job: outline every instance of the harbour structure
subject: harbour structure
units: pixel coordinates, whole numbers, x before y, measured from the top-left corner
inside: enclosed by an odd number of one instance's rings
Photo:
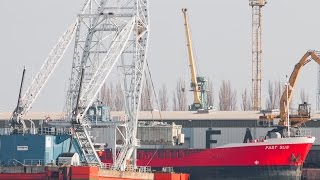
[[[216,111],[206,114],[200,114],[188,111],[167,111],[161,112],[161,117],[159,114],[148,111],[140,111],[138,118],[139,118],[139,122],[147,122],[151,123],[155,121],[159,121],[163,123],[180,125],[183,128],[181,132],[185,135],[184,143],[178,146],[154,145],[150,146],[146,145],[142,145],[141,148],[168,147],[177,148],[205,148],[221,146],[229,142],[231,143],[235,143],[243,140],[247,128],[250,128],[253,139],[265,136],[265,132],[268,131],[277,126],[277,121],[269,122],[260,120],[259,117],[264,114],[259,111]],[[55,122],[62,123],[63,112],[32,112],[26,115],[26,119],[32,119],[35,125],[39,127],[50,122]],[[92,123],[92,134],[95,138],[95,143],[112,143],[105,137],[110,137],[111,127],[103,124],[104,123]],[[304,124],[317,139],[320,139],[320,116],[318,112],[314,112],[311,116],[311,120]],[[0,113],[0,126],[1,134],[5,133],[7,120],[10,118],[10,113]],[[120,119],[124,112],[122,111],[110,111],[110,119]],[[312,148],[312,150],[320,149],[320,143],[316,140]],[[206,135],[207,133],[211,134],[210,137],[213,141],[207,141]],[[26,126],[30,127],[31,123],[26,120]]]
[[[212,109],[212,103],[210,106],[208,103],[207,93],[208,89],[207,90],[208,83],[204,76],[198,76],[197,72],[194,55],[193,56],[193,51],[190,32],[189,22],[187,14],[187,10],[188,9],[184,8],[182,9],[184,20],[184,22],[186,34],[187,46],[189,62],[191,81],[190,86],[193,93],[193,103],[187,108],[191,111],[196,111],[205,113],[209,113],[207,112]]]
[[[252,100],[253,110],[260,110],[262,106],[261,105],[261,92],[262,70],[262,8],[265,6],[266,2],[265,0],[249,0],[249,4],[252,8],[252,61]]]
[[[86,119],[87,111],[95,100],[101,88],[115,65],[122,55],[121,61],[125,91],[123,100],[126,101],[126,114],[127,120],[120,125],[125,128],[123,135],[124,142],[121,146],[116,147],[122,151],[116,158],[114,168],[118,170],[124,170],[129,159],[134,158],[135,150],[139,143],[136,138],[137,118],[144,76],[144,70],[146,62],[149,23],[147,1],[134,1],[123,3],[119,3],[119,1],[109,1],[103,0],[99,1],[87,0],[83,6],[76,20],[57,43],[23,97],[21,96],[23,85],[25,70],[23,72],[19,93],[17,105],[12,114],[9,126],[12,130],[9,135],[34,133],[25,126],[24,117],[34,102],[61,59],[73,36],[75,36],[74,54],[72,65],[70,83],[67,95],[63,121],[71,123],[71,136],[76,143],[75,147],[80,156],[81,161],[89,165],[102,166],[101,162],[94,149],[90,135],[90,122]],[[131,162],[135,165],[135,159]]]
[[[191,179],[208,179],[212,178],[221,179],[245,179],[249,178],[256,179],[278,179],[282,178],[289,179],[300,179],[302,174],[302,168],[308,153],[315,140],[311,135],[311,130],[291,128],[291,132],[289,134],[286,128],[275,122],[263,121],[259,119],[259,112],[252,113],[250,118],[246,119],[246,112],[217,112],[213,113],[209,116],[203,116],[197,113],[177,112],[162,113],[162,117],[168,118],[170,113],[171,118],[178,118],[170,121],[182,125],[194,123],[196,126],[206,121],[205,128],[199,128],[191,127],[188,133],[185,128],[183,131],[185,138],[184,143],[177,143],[176,146],[169,146],[161,141],[154,140],[154,145],[146,144],[138,150],[138,159],[137,163],[140,165],[148,165],[155,169],[160,169],[168,166],[178,172],[186,172],[191,174]],[[109,148],[105,148],[101,156],[102,161],[108,163],[113,163],[111,158],[112,152]],[[241,122],[251,122],[253,126],[251,129],[247,123],[241,126]],[[202,142],[201,149],[194,146]],[[227,123],[230,127],[224,127]],[[150,122],[154,121],[153,117]],[[229,137],[233,135],[233,139]],[[166,122],[169,123],[166,118]]]
[[[88,159],[92,159],[96,163],[100,164],[99,159],[95,153],[89,133],[90,127],[90,123],[86,115],[89,108],[95,100],[103,85],[116,64],[120,64],[121,68],[121,77],[124,89],[125,113],[127,120],[118,125],[126,128],[123,132],[124,143],[116,147],[122,152],[116,157],[114,168],[118,170],[125,170],[127,161],[130,159],[135,167],[135,149],[140,144],[136,137],[137,117],[144,77],[149,30],[148,1],[135,1],[123,2],[102,0],[98,2],[94,1],[88,1],[88,9],[83,13],[79,15],[75,41],[74,52],[69,89],[67,95],[65,109],[65,120],[71,122],[74,128],[75,136],[80,145],[87,148],[82,148],[83,155]]]
[[[158,140],[160,136],[165,137],[165,133],[155,137],[153,145],[150,141],[142,143],[137,153],[138,159],[138,163],[152,165],[152,163],[164,163],[167,159],[167,165],[171,166],[174,170],[179,168],[174,168],[174,164],[169,164],[173,162],[178,162],[178,157],[184,157],[201,152],[205,153],[205,151],[209,152],[220,147],[227,147],[231,144],[234,145],[244,141],[248,128],[252,136],[252,141],[247,145],[265,145],[266,141],[260,142],[266,138],[266,132],[271,131],[278,126],[277,121],[269,122],[258,119],[263,114],[259,111],[237,111],[233,112],[227,111],[214,111],[207,114],[201,114],[189,111],[175,112],[162,112],[161,115],[147,111],[143,111],[139,113],[139,121],[151,123],[155,121],[160,121],[163,123],[181,125],[184,136],[184,143],[175,143],[175,145],[165,139],[162,141]],[[112,127],[97,123],[92,124],[93,131],[92,135],[95,139],[94,143],[102,145],[98,152],[101,152],[101,158],[107,159],[109,164],[112,157],[111,142],[109,137],[113,137],[113,131]],[[301,162],[305,157],[300,158],[298,164],[306,166],[313,166],[320,165],[316,158],[320,153],[319,149],[320,143],[315,141],[311,150],[311,156],[307,157],[305,163]],[[308,130],[301,130],[305,133],[311,134],[318,138],[320,137],[319,131],[320,125],[318,120],[320,117],[318,114],[314,114],[311,121],[306,122]],[[110,119],[117,119],[121,117],[124,112],[110,112]],[[302,171],[300,166],[293,171],[300,175]],[[49,118],[56,122],[59,117],[57,116]],[[193,171],[203,174],[208,171],[202,172],[192,168]],[[284,140],[286,148],[289,141]],[[194,159],[204,158],[201,154],[198,158],[191,158]],[[49,115],[45,113],[37,117]],[[141,132],[138,127],[138,137]],[[275,171],[285,173],[285,171],[279,170]],[[271,158],[275,158],[274,151]],[[158,164],[156,169],[161,169]],[[289,168],[292,174],[293,169]],[[171,157],[173,161],[168,161]],[[262,168],[258,171],[261,172]],[[229,152],[224,150],[223,152]]]
[[[253,139],[250,129],[246,128],[243,143],[230,143],[217,147],[202,149],[198,151],[189,151],[189,149],[180,149],[185,154],[180,157],[179,150],[175,152],[163,148],[165,155],[156,149],[152,151],[158,156],[145,158],[145,153],[137,153],[136,149],[142,143],[137,139],[138,117],[138,111],[140,100],[145,60],[148,33],[147,28],[147,15],[147,8],[138,13],[127,16],[122,13],[119,17],[126,17],[114,28],[106,28],[108,16],[113,17],[115,12],[104,12],[109,6],[105,7],[107,0],[99,3],[88,0],[84,8],[84,12],[88,6],[90,11],[80,15],[79,20],[90,19],[83,23],[85,28],[81,29],[81,21],[76,22],[76,42],[69,90],[63,120],[67,120],[71,126],[61,131],[57,128],[40,126],[36,131],[34,123],[29,129],[24,120],[22,114],[24,107],[20,105],[21,85],[17,107],[11,117],[10,129],[5,129],[6,134],[2,137],[4,142],[10,142],[7,137],[12,140],[17,140],[18,144],[10,144],[14,151],[26,151],[31,152],[35,146],[26,142],[29,138],[20,135],[30,134],[33,138],[40,134],[45,137],[40,142],[44,142],[46,148],[55,148],[62,149],[62,153],[53,155],[54,157],[47,159],[47,151],[42,160],[46,165],[51,164],[65,165],[66,161],[70,165],[86,164],[89,168],[93,166],[102,168],[103,162],[108,160],[106,152],[111,149],[112,162],[111,169],[117,171],[124,171],[132,164],[133,169],[137,169],[137,163],[143,159],[154,168],[160,168],[168,165],[182,172],[190,172],[194,178],[209,178],[213,176],[233,178],[237,177],[244,178],[260,178],[264,174],[272,178],[285,178],[296,179],[301,176],[301,168],[315,138],[298,128],[289,130],[289,122],[286,127],[279,123],[282,127],[272,128],[263,138]],[[133,60],[126,64],[123,58],[122,64],[124,79],[126,110],[120,121],[114,121],[111,117],[109,124],[95,124],[102,126],[108,126],[112,123],[117,123],[112,127],[119,132],[120,136],[114,135],[113,148],[104,147],[102,154],[98,153],[90,133],[91,123],[87,113],[107,77],[120,56],[124,54],[124,49],[129,49],[134,53]],[[63,137],[57,136],[62,132],[70,138],[68,151],[64,152],[63,148],[52,146],[50,142],[55,141],[56,144]],[[15,154],[11,154],[13,158],[3,160],[10,165],[16,165],[17,162],[24,166],[28,165],[26,157],[15,159]],[[199,171],[194,171],[194,166],[202,167],[218,168],[213,170],[214,174],[205,175]],[[172,133],[172,136],[178,136],[177,145],[184,144],[183,133]],[[105,49],[102,40],[112,36],[110,49]],[[249,158],[239,156],[247,151],[257,155]],[[59,137],[53,140],[44,132],[44,128],[48,128],[54,137]],[[230,170],[236,174],[227,174],[225,170],[232,166]],[[162,163],[156,165],[154,160],[159,157]],[[126,44],[132,39],[134,46]],[[20,155],[31,155],[35,153],[20,153]],[[229,152],[228,158],[223,157],[225,152]],[[127,68],[131,64],[138,65],[133,68]],[[97,31],[102,32],[97,36],[93,36]],[[96,30],[100,23],[104,25]],[[202,161],[193,161],[197,157]],[[144,17],[135,18],[137,14]],[[269,150],[275,150],[271,154]],[[247,168],[244,172],[242,167]],[[90,17],[86,17],[89,12]],[[41,91],[41,86],[37,92]],[[122,8],[127,10],[131,8]],[[94,10],[90,9],[95,6]]]
[[[45,175],[49,178],[70,179],[89,179],[93,178],[100,179],[157,179],[157,175],[136,166],[136,148],[140,145],[137,136],[137,117],[144,77],[149,30],[148,2],[139,0],[127,2],[99,0],[86,0],[76,20],[58,41],[29,87],[24,96],[22,96],[25,68],[22,76],[17,105],[6,124],[6,128],[0,138],[2,155],[0,159],[1,170],[0,179],[34,179],[40,174]],[[101,88],[115,65],[119,62],[120,56],[123,75],[124,99],[126,107],[125,115],[127,119],[118,125],[124,129],[122,135],[123,141],[115,150],[120,152],[115,156],[113,165],[108,167],[101,161],[94,146],[92,137],[90,133],[91,127],[87,114],[88,110],[95,100]],[[62,120],[69,125],[68,128],[41,125],[37,126],[32,120],[28,120],[32,126],[27,126],[25,122],[27,113],[36,99],[55,68],[59,63],[70,42],[75,36],[75,42],[69,89],[67,93],[66,103]],[[74,166],[62,173],[62,177],[58,175],[50,176],[57,171],[47,169],[53,167],[58,167],[58,172],[65,166]],[[69,176],[71,171],[76,172],[77,167],[83,171],[79,170],[77,175]],[[119,173],[104,173],[106,169],[112,170]],[[34,166],[43,166],[40,169]],[[128,169],[135,172],[133,175]],[[75,177],[80,174],[85,176]],[[35,173],[33,169],[39,170]],[[30,169],[31,173],[25,170]]]

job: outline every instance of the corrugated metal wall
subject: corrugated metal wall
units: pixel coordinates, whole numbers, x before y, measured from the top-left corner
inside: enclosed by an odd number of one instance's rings
[[[113,142],[114,136],[114,128],[110,128],[112,127],[108,128],[92,128],[91,135],[95,138],[94,142],[97,143],[101,143],[106,144],[107,142],[108,147],[111,148]]]
[[[245,127],[219,127],[215,128],[211,128],[211,130],[216,130],[221,131],[221,134],[217,134],[211,135],[211,139],[217,141],[217,143],[212,144],[211,147],[215,147],[230,143],[239,143],[243,141],[245,135],[246,129]],[[185,139],[186,141],[184,147],[187,143],[189,148],[206,148],[206,132],[210,128],[183,128],[183,132],[185,135]],[[95,142],[100,143],[107,143],[111,146],[113,135],[110,128],[94,128],[92,132],[94,135],[98,135]],[[255,139],[266,136],[266,132],[274,128],[267,128],[258,127],[254,128],[250,128],[253,138]],[[314,145],[320,145],[320,133],[319,128],[308,128],[311,130],[311,134],[316,137],[316,141],[315,141]],[[145,134],[140,134],[146,136],[151,136],[147,133]],[[144,146],[147,147],[149,146]],[[150,146],[153,147],[155,146]]]
[[[211,128],[213,130],[220,130],[221,134],[220,135],[216,134],[215,135],[211,135],[211,139],[217,141],[217,143],[212,145],[211,147],[215,147],[230,143],[236,143],[243,142],[246,130],[246,128]],[[206,146],[206,132],[209,128],[192,128],[190,136],[191,142],[191,147],[189,148],[205,148]],[[262,137],[264,137],[269,130],[274,129],[272,128],[260,128],[256,127],[258,128],[251,128],[250,127],[253,138],[256,139]],[[310,129],[312,133],[311,134],[316,137],[316,141],[315,141],[314,145],[320,145],[320,133],[319,128],[310,128]]]
[[[3,136],[0,136],[0,164],[8,165],[12,165],[12,163],[17,163],[17,162],[29,164],[39,163],[43,164],[47,164],[55,161],[59,154],[63,152],[68,152],[69,147],[70,143],[70,136],[64,135],[60,136],[42,135],[12,135],[8,136],[7,135]],[[74,149],[72,147],[71,152],[74,152]]]

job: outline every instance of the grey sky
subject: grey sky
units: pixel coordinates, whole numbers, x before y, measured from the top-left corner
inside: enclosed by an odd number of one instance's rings
[[[200,1],[192,0],[149,0],[150,21],[151,31],[148,58],[156,88],[160,87],[162,83],[166,83],[170,94],[174,91],[176,80],[180,77],[189,80],[189,75],[185,37],[181,8],[187,7],[190,20],[191,33],[197,64],[198,73],[213,80],[216,100],[221,80],[230,80],[237,92],[239,105],[242,91],[246,88],[251,89],[251,8],[246,0],[233,0],[229,1],[221,0]],[[0,0],[0,20],[1,24],[0,37],[0,49],[1,53],[0,66],[0,111],[12,111],[16,103],[21,74],[24,65],[27,69],[27,79],[25,87],[29,85],[31,79],[37,72],[52,48],[60,36],[74,20],[84,0],[58,0],[50,1],[36,0],[20,1]],[[269,1],[263,10],[263,85],[262,100],[264,105],[266,97],[268,80],[285,80],[285,75],[290,75],[294,65],[308,49],[319,49],[319,39],[320,25],[318,21],[318,7],[320,7],[320,1],[316,0],[295,1],[291,0]],[[69,47],[68,52],[33,107],[32,111],[61,111],[64,104],[65,92],[70,74],[72,57],[72,47]],[[308,92],[313,108],[315,108],[315,101],[317,74],[317,65],[313,62],[304,68],[295,90],[295,106],[300,100],[299,93],[302,86]]]

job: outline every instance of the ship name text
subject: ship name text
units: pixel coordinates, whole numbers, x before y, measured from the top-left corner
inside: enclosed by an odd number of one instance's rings
[[[265,146],[265,150],[275,150],[279,149],[282,150],[286,150],[290,148],[290,146],[288,145],[268,145],[270,146]]]

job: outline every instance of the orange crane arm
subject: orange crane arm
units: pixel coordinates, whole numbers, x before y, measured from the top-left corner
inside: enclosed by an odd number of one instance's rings
[[[283,125],[287,125],[286,117],[287,117],[288,112],[286,106],[287,108],[287,102],[290,103],[294,86],[295,86],[297,78],[299,75],[301,71],[302,67],[303,67],[312,60],[316,61],[319,65],[320,63],[320,58],[317,53],[317,52],[313,50],[309,50],[309,51],[304,54],[304,55],[300,60],[295,66],[291,75],[288,82],[291,87],[292,88],[285,88],[280,100],[280,117],[279,124]],[[288,93],[288,97],[287,96]]]
[[[184,8],[182,10],[184,17],[185,23],[185,27],[187,43],[188,52],[189,60],[189,65],[191,73],[191,81],[194,94],[194,99],[193,103],[198,104],[202,103],[201,102],[200,97],[200,93],[198,89],[198,85],[196,73],[196,68],[195,66],[193,54],[191,40],[190,36],[189,25],[188,21],[187,14],[186,15],[187,10],[188,9]]]

